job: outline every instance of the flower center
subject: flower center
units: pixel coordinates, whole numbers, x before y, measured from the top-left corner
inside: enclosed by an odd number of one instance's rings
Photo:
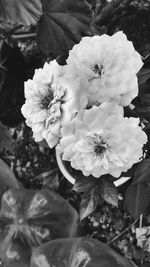
[[[48,109],[50,105],[50,104],[54,97],[52,92],[49,90],[47,95],[46,96],[42,98],[41,103],[41,108],[44,109]]]
[[[103,75],[104,71],[104,70],[103,66],[99,63],[97,65],[96,63],[93,69],[93,70],[96,75],[96,77],[101,77]]]
[[[98,156],[104,153],[106,150],[108,146],[107,142],[103,140],[101,135],[99,134],[92,134],[94,135],[90,136],[90,140],[89,142],[92,148],[92,151]]]

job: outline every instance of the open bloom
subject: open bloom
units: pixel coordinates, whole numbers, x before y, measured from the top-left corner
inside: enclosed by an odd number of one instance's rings
[[[45,139],[51,148],[57,144],[59,140],[60,136],[60,129],[62,124],[66,121],[70,120],[78,110],[82,107],[86,106],[86,100],[80,93],[80,97],[78,100],[78,91],[80,80],[78,79],[74,81],[73,80],[65,79],[65,68],[61,67],[55,60],[49,63],[45,63],[44,67],[39,69],[35,70],[35,74],[32,80],[28,80],[25,84],[25,96],[26,100],[24,105],[22,107],[22,113],[26,119],[26,124],[32,128],[35,141],[39,142]]]
[[[99,177],[108,173],[115,177],[119,177],[121,173],[127,171],[135,163],[141,160],[143,154],[142,150],[143,144],[145,144],[147,140],[147,136],[138,125],[139,125],[139,119],[135,118],[129,118],[123,117],[123,108],[116,103],[111,103],[107,102],[100,105],[99,107],[95,106],[88,110],[81,110],[78,114],[72,121],[67,123],[62,129],[62,139],[61,139],[57,149],[59,149],[62,154],[63,160],[71,161],[71,166],[76,169],[82,171],[85,176],[92,175],[98,178]]]
[[[88,99],[89,104],[92,106],[93,104],[98,105],[103,102],[108,101],[116,100],[120,105],[125,106],[129,104],[138,94],[138,88],[137,77],[136,75],[142,66],[143,64],[140,55],[135,50],[133,46],[132,42],[128,41],[126,36],[123,32],[118,32],[111,36],[111,37],[105,34],[100,36],[87,37],[83,37],[79,44],[75,45],[71,51],[69,52],[69,56],[67,60],[68,67],[71,75],[84,77],[84,83],[88,82],[87,83],[87,90],[86,92]]]

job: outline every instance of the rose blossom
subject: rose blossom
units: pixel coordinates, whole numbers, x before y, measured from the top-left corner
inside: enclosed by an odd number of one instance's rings
[[[126,35],[120,31],[111,36],[111,37],[105,34],[100,36],[87,37],[83,37],[79,44],[74,45],[73,49],[69,52],[69,56],[67,60],[68,67],[70,74],[76,77],[80,76],[84,76],[84,83],[87,83],[87,89],[86,93],[88,98],[89,103],[92,107],[93,104],[97,105],[106,101],[110,101],[114,100],[118,101],[120,105],[125,106],[129,104],[138,94],[138,84],[136,75],[142,66],[143,64],[140,55],[135,50],[133,46],[132,42],[128,41]]]
[[[87,103],[86,100],[82,94],[78,95],[78,91],[80,80],[78,79],[74,80],[65,79],[65,67],[60,66],[55,60],[49,63],[45,63],[44,67],[36,70],[33,79],[25,82],[25,96],[26,100],[24,105],[22,107],[22,113],[26,119],[26,124],[32,128],[35,141],[39,142],[45,139],[51,148],[57,144],[59,140],[60,136],[60,129],[62,124],[66,121],[70,120],[79,109],[86,106]]]
[[[62,154],[62,159],[71,162],[71,166],[76,169],[82,171],[85,176],[87,176],[91,174],[97,178],[108,173],[117,178],[123,172],[127,171],[135,163],[141,160],[143,153],[142,148],[147,140],[147,136],[138,125],[140,120],[137,118],[131,118],[123,117],[123,108],[116,103],[111,103],[107,102],[100,105],[99,107],[95,106],[88,110],[81,110],[74,119],[66,124],[62,129],[62,138],[57,148]]]

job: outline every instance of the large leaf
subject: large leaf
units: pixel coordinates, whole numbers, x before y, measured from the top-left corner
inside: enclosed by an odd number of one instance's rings
[[[80,207],[80,219],[82,220],[88,216],[94,211],[97,206],[99,200],[99,196],[98,187],[96,186],[92,188],[91,187],[88,191],[87,190],[84,194],[81,200]]]
[[[146,159],[144,160],[138,164],[138,166],[135,172],[134,178],[134,182],[138,183],[149,184],[150,186],[150,159]]]
[[[82,267],[80,266],[89,267],[132,267],[132,265],[124,258],[118,254],[109,247],[101,242],[97,240],[90,238],[81,237],[81,238],[62,239],[54,240],[43,245],[36,249],[33,253],[31,260],[31,267],[51,267],[49,266],[58,267]]]
[[[128,188],[125,195],[125,205],[132,216],[136,219],[145,211],[149,204],[150,200],[150,187],[147,186],[147,185],[140,183],[132,183]]]
[[[2,197],[2,201],[0,213],[0,257],[6,265],[8,267],[14,267],[19,266],[20,262],[20,267],[22,266],[21,262],[27,263],[29,264],[31,252],[34,248],[38,246],[42,243],[49,241],[56,238],[65,237],[70,237],[75,235],[76,233],[78,222],[78,216],[76,212],[64,199],[54,192],[50,190],[49,191],[39,190],[14,189],[6,191]]]
[[[28,26],[32,24],[36,24],[40,17],[42,13],[42,8],[41,1],[39,0],[0,0],[0,20],[8,22],[14,24],[24,24],[22,25]]]
[[[42,0],[43,10],[43,14],[39,22],[38,27],[38,31],[37,38],[39,46],[42,50],[44,52],[47,54],[51,53],[55,55],[59,55],[63,52],[67,50],[72,48],[72,46],[80,40],[82,36],[86,34],[89,29],[89,25],[91,21],[91,11],[89,7],[84,0],[75,0],[77,1],[71,0]]]
[[[8,189],[19,188],[19,185],[13,173],[10,168],[9,168],[5,162],[0,159],[0,202],[1,204],[1,199],[4,192],[8,190]]]
[[[8,150],[12,150],[12,139],[6,127],[0,122],[0,153],[3,149]]]

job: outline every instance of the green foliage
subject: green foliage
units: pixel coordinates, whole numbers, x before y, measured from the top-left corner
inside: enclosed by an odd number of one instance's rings
[[[53,239],[63,237],[70,237],[75,235],[77,230],[78,222],[78,216],[75,210],[62,198],[57,194],[52,191],[46,191],[42,190],[40,191],[34,190],[18,189],[14,189],[6,192],[3,196],[1,205],[0,218],[0,257],[5,265],[7,263],[7,267],[16,266],[22,266],[22,262],[25,264],[29,264],[32,249],[39,246],[40,244]]]
[[[139,164],[135,172],[133,183],[129,186],[126,192],[125,199],[125,204],[130,213],[135,219],[139,217],[146,209],[148,206],[150,202],[150,159],[145,159],[147,160],[144,160],[140,163]]]
[[[112,177],[106,175],[100,178],[101,179],[96,179],[91,176],[87,177],[83,177],[82,173],[81,175],[76,176],[76,181],[72,189],[78,193],[84,193],[81,200],[80,209],[80,216],[81,220],[82,220],[91,214],[96,208],[99,202],[103,200],[110,204],[114,206],[118,206],[118,192],[116,187],[113,182],[112,180],[111,182]]]
[[[16,24],[21,24],[27,26],[31,25],[32,24],[36,24],[36,23],[39,19],[42,13],[42,8],[41,1],[39,0],[10,0],[12,1],[6,0],[0,0],[0,19],[9,23]]]
[[[123,267],[132,267],[132,265],[125,259],[121,256],[115,252],[109,247],[101,242],[91,238],[86,238],[82,237],[80,238],[64,239],[60,239],[49,242],[41,246],[33,252],[31,260],[31,267],[47,267],[51,266],[56,267],[77,267],[81,266],[88,267],[102,267],[106,266]]]
[[[84,0],[57,0],[59,1],[51,0],[52,1],[46,0],[42,0],[43,14],[38,24],[38,31],[37,38],[38,44],[42,51],[47,54],[51,53],[57,56],[66,51],[70,50],[74,44],[80,41],[81,37],[86,34],[89,30],[89,26],[91,21],[91,11],[87,4],[86,4]]]

